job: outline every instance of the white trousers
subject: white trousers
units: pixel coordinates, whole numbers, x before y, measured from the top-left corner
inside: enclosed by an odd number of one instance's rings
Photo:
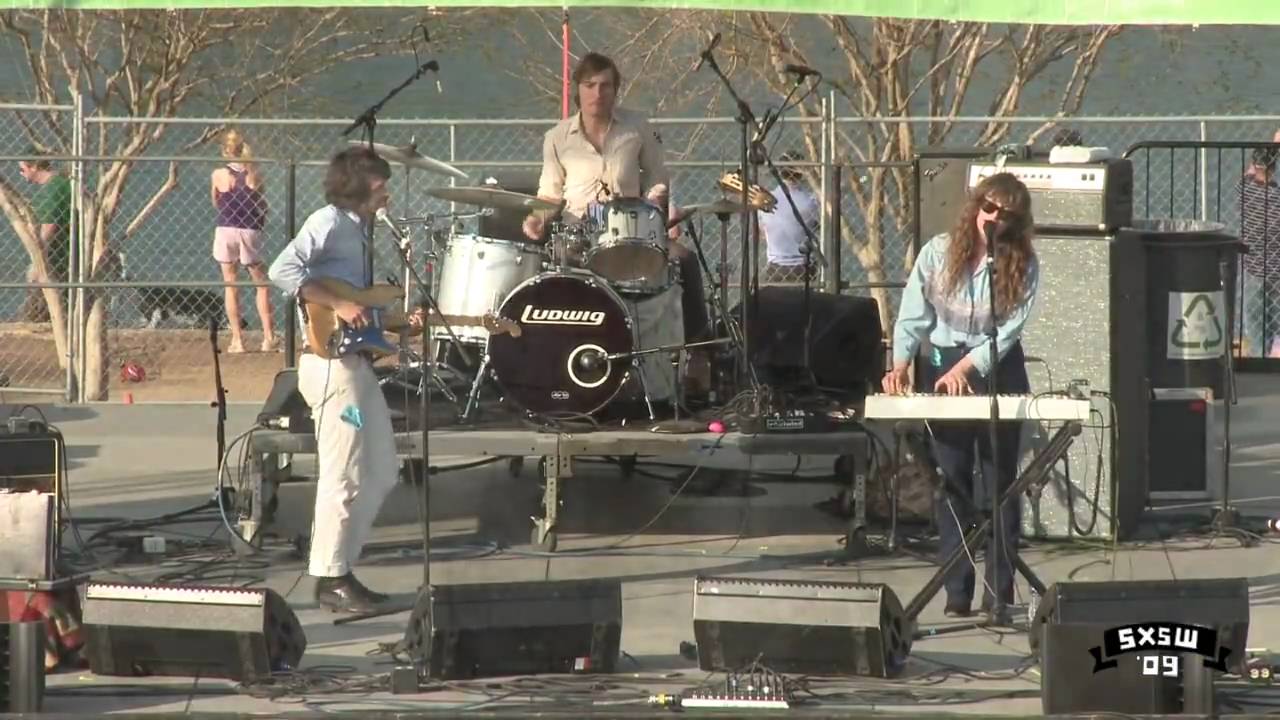
[[[370,363],[361,356],[327,360],[305,352],[298,362],[298,389],[312,410],[318,450],[318,479],[310,551],[309,574],[318,577],[339,577],[347,574],[358,559],[383,502],[397,482],[399,466],[389,408]]]

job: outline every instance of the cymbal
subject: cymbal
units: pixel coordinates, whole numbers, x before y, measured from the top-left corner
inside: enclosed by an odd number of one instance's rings
[[[743,205],[738,201],[725,199],[721,199],[710,203],[697,204],[688,206],[688,209],[698,212],[712,214],[737,214],[743,212]],[[762,209],[753,205],[750,209],[757,210]]]
[[[719,215],[730,215],[742,213],[742,203],[730,200],[722,199],[709,203],[696,204],[683,207],[675,218],[670,219],[667,224],[668,229],[699,213],[703,213]]]
[[[544,210],[553,211],[559,209],[559,204],[543,200],[533,196],[500,189],[485,187],[457,187],[451,188],[444,187],[428,189],[426,194],[447,201],[499,209],[528,210]]]
[[[373,143],[372,147],[376,154],[389,162],[461,179],[470,179],[466,173],[442,161],[417,153],[416,144],[401,146],[395,146],[379,143]],[[353,140],[348,143],[354,146],[368,146],[366,142]]]

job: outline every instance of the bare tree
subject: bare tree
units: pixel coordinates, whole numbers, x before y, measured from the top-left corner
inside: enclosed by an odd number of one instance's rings
[[[689,68],[710,27],[723,33],[717,54],[720,64],[745,93],[763,86],[780,99],[793,87],[793,78],[777,69],[788,63],[821,68],[838,97],[859,121],[838,126],[835,161],[858,166],[844,175],[859,214],[843,225],[841,242],[858,260],[871,283],[899,279],[915,261],[909,251],[890,259],[885,251],[887,237],[910,235],[915,211],[910,163],[919,147],[947,142],[962,111],[999,118],[1018,115],[1034,82],[1048,87],[1054,98],[1054,114],[1065,119],[1078,111],[1104,45],[1121,31],[1121,26],[1093,26],[995,25],[976,23],[757,13],[666,12],[592,18],[591,47],[615,51],[616,58],[634,75],[647,74],[660,82],[653,95],[668,103],[691,97]],[[1010,123],[994,120],[965,141],[981,146],[1001,143],[1009,137]],[[798,123],[809,158],[820,158],[822,123]],[[822,93],[814,93],[800,103],[790,115],[811,119],[822,117]],[[887,328],[892,314],[887,291],[875,290]],[[640,34],[647,20],[659,19],[663,33]],[[1063,81],[1048,77],[1051,68],[1070,68]],[[698,85],[720,94],[720,86],[701,77]],[[1029,143],[1053,124],[1048,122],[1023,139]],[[558,86],[543,78],[542,87],[558,94]],[[812,172],[809,179],[816,190],[821,180]],[[547,26],[530,34],[552,32]]]
[[[306,82],[339,65],[403,49],[404,25],[387,32],[377,21],[378,17],[403,23],[403,14],[359,14],[343,9],[302,10],[78,11],[58,10],[10,11],[0,15],[0,34],[18,46],[23,60],[17,71],[25,73],[36,103],[68,103],[77,92],[91,114],[163,119],[173,117],[194,102],[229,117],[266,110],[271,99],[304,86]],[[84,141],[86,154],[117,158],[101,163],[85,181],[82,198],[86,250],[83,261],[88,282],[110,279],[117,243],[135,230],[179,181],[179,167],[171,165],[166,180],[135,216],[122,224],[114,223],[135,165],[129,160],[142,155],[166,134],[167,123],[136,123],[90,126]],[[90,400],[105,399],[107,392],[107,298],[104,293],[88,293],[85,333],[85,394]],[[48,282],[47,258],[33,229],[31,209],[19,191],[0,180],[0,204],[31,259],[37,282]],[[15,115],[39,152],[70,156],[72,129],[64,114]],[[65,369],[68,343],[62,293],[45,291],[59,361]],[[184,150],[209,140],[220,128],[208,128]]]

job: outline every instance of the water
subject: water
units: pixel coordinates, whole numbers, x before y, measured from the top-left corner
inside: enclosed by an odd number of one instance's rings
[[[528,30],[526,44],[512,42],[510,12],[495,24],[471,28],[464,40],[437,47],[443,93],[438,93],[430,76],[412,85],[386,104],[376,137],[383,142],[418,141],[422,152],[445,159],[456,158],[473,177],[517,171],[502,164],[519,161],[530,178],[540,158],[540,135],[558,113],[559,101],[538,90],[539,84],[554,88],[560,57],[551,37]],[[1264,28],[1207,27],[1196,31],[1130,27],[1105,49],[1081,110],[1081,115],[1126,115],[1260,113],[1270,111],[1280,78],[1267,71],[1280,57]],[[179,167],[179,185],[158,204],[150,217],[129,232],[129,223],[166,179],[168,164],[137,163],[111,231],[114,244],[126,252],[129,278],[142,281],[219,281],[211,253],[214,211],[209,201],[208,175],[217,162]],[[353,117],[413,73],[413,59],[386,57],[345,65],[279,101],[279,107],[316,109],[336,118]],[[737,164],[737,129],[732,123],[700,129],[695,125],[661,127],[670,157],[677,162],[674,181],[678,202],[706,201],[718,196],[713,183],[723,167]],[[701,90],[723,102],[711,110],[728,114],[713,76],[707,70],[674,83],[669,76],[628,78],[625,103],[646,110],[661,96],[669,101],[662,115],[695,117],[705,112],[704,98],[689,97]],[[288,127],[244,126],[260,155],[321,160],[344,143],[339,125]],[[1195,125],[1148,127],[1091,124],[1085,127],[1086,141],[1122,149],[1141,138],[1199,137]],[[448,206],[423,194],[425,189],[448,181],[416,172],[407,178],[398,172],[393,180],[394,216],[445,212]],[[287,241],[285,168],[281,165],[264,166],[270,206],[267,255],[274,256]],[[1055,111],[1057,87],[1065,81],[1071,65],[1061,63],[1028,86],[1020,112],[1033,116]],[[27,267],[26,256],[10,227],[0,228],[0,281],[22,281]],[[531,126],[462,125],[452,131],[445,125],[391,123],[394,118],[547,118],[546,124]],[[323,168],[309,165],[298,169],[297,223],[324,202],[319,191]],[[213,147],[182,149],[203,128],[175,125],[151,148],[151,154],[215,154]],[[990,66],[976,80],[965,114],[985,114],[994,80],[1004,69]],[[814,66],[834,72],[841,65],[838,53],[818,46],[830,33],[814,31],[807,50]],[[1269,139],[1273,128],[1257,123],[1245,126],[1214,126],[1215,138]],[[598,39],[601,24],[626,27],[625,23],[599,21],[603,15],[583,12],[574,25],[582,36]],[[25,153],[27,141],[14,132],[0,136],[0,155]],[[800,145],[800,129],[786,126],[776,135],[776,151]],[[759,112],[770,95],[743,79],[740,88]],[[0,81],[0,93],[22,100],[20,78],[15,73]],[[0,291],[0,317],[12,316],[21,292]],[[711,256],[719,255],[719,229],[714,222],[702,226]],[[8,163],[3,178],[23,193],[30,190],[17,175],[16,163]],[[973,140],[977,126],[958,126],[950,141],[955,145]],[[855,202],[846,197],[842,216],[855,227],[862,221]],[[894,231],[890,259],[905,258],[905,235]],[[865,276],[851,252],[845,252],[845,277]],[[671,54],[696,58],[696,48],[674,43]],[[379,277],[395,266],[390,252],[381,252]],[[737,255],[738,228],[729,226],[731,262]],[[713,161],[715,167],[677,167],[680,160]],[[540,74],[523,71],[536,61],[549,69]],[[803,18],[796,28],[812,30],[817,19]],[[541,14],[553,26],[559,22],[557,11]],[[420,254],[428,238],[419,230],[416,239]],[[137,322],[124,306],[120,322]],[[89,167],[89,185],[95,181],[100,169]],[[900,263],[891,263],[890,276],[901,274]]]

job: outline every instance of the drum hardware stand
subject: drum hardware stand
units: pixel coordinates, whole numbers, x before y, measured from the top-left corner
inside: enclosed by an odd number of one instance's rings
[[[728,214],[719,215],[721,224],[722,240],[721,250],[722,260],[720,277],[722,283],[717,292],[711,296],[715,316],[722,321],[729,336],[728,343],[732,345],[734,352],[741,352],[744,344],[740,326],[736,325],[732,316],[727,312],[727,287],[723,284],[726,279],[724,272],[724,256],[726,252],[725,236]],[[699,262],[706,276],[712,277],[710,269],[691,218],[686,220],[686,228],[693,242]],[[752,381],[757,384],[754,367],[748,364],[747,371]],[[700,345],[705,343],[693,343],[688,346]],[[722,340],[714,344],[723,344]]]

